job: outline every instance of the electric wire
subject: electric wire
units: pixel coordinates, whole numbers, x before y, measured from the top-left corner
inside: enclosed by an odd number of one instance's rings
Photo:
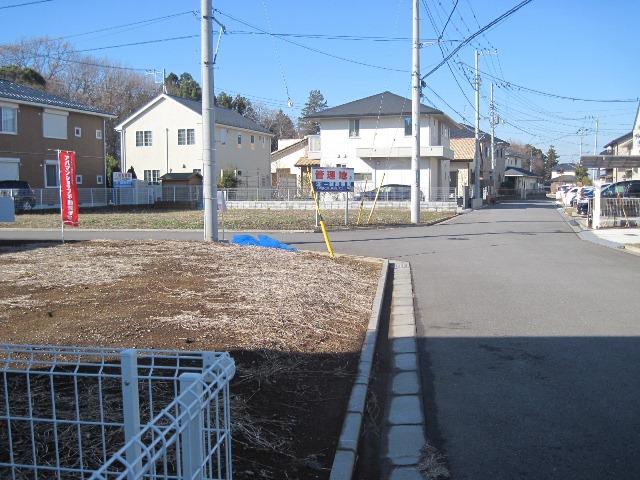
[[[465,39],[444,59],[437,65],[424,75],[423,74],[422,80],[432,74],[445,64],[449,59],[463,47],[471,42],[474,38],[498,24],[533,0],[523,0],[523,1],[498,17]]]
[[[28,6],[36,4],[39,4],[51,2],[54,0],[35,0],[37,1],[24,2],[24,3],[8,5],[0,7],[0,10],[15,8],[24,6]]]

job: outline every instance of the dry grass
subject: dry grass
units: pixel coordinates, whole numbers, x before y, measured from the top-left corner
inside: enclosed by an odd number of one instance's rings
[[[194,242],[128,242],[92,241],[62,245],[50,243],[0,247],[0,343],[72,344],[123,347],[211,350],[231,350],[238,367],[232,386],[232,412],[234,436],[234,469],[236,478],[327,478],[366,325],[368,321],[381,264],[342,257],[336,260],[317,254]]]
[[[142,209],[129,211],[115,212],[109,210],[80,213],[80,228],[93,229],[203,229],[202,211],[169,211]],[[313,229],[315,224],[315,214],[313,210],[264,210],[239,209],[230,210],[220,217],[220,224],[224,223],[225,228],[233,230],[262,230]],[[59,214],[49,213],[30,213],[17,216],[14,224],[0,223],[0,228],[60,228]],[[380,226],[411,223],[409,209],[379,208],[374,213],[371,224]],[[322,213],[328,226],[344,228],[344,210],[329,210]],[[422,212],[421,217],[422,222],[426,223],[448,218],[455,214],[448,212]],[[357,211],[355,205],[350,211],[349,222],[351,227],[355,226]],[[364,211],[360,224],[366,223],[369,212]]]
[[[421,455],[418,467],[420,472],[426,480],[444,480],[450,478],[450,473],[446,465],[446,459],[434,446],[427,444],[421,449]]]
[[[331,342],[337,338],[357,339],[370,310],[379,265],[342,258],[335,261],[317,254],[191,242],[124,242],[95,241],[84,243],[25,248],[6,247],[0,250],[0,303],[12,308],[13,325],[0,338],[10,341],[39,341],[125,345],[133,342],[150,347],[175,347],[175,337],[168,332],[194,332],[193,341],[209,348],[224,348],[335,351]],[[23,331],[22,325],[41,324],[43,313],[46,318],[55,318],[58,328],[54,338],[52,330],[39,328]],[[62,295],[63,286],[70,295]],[[218,340],[227,339],[219,346]]]

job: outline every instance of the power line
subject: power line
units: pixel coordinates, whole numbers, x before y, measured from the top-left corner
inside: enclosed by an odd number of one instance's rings
[[[270,35],[278,37],[306,38],[311,39],[355,41],[392,42],[411,42],[411,37],[397,37],[375,36],[353,35],[314,34],[308,33],[271,33],[259,31],[255,31],[233,30],[226,33],[234,35]],[[454,43],[460,42],[463,40],[455,39],[449,39],[425,38],[420,40],[421,43],[441,42]]]
[[[151,68],[144,68],[128,67],[112,65],[72,59],[61,57],[57,57],[52,55],[38,54],[33,53],[31,56],[39,58],[45,58],[55,60],[62,62],[105,68],[120,70],[137,71],[144,72],[148,72],[154,70]]]
[[[446,57],[437,65],[424,75],[421,77],[423,79],[431,75],[441,67],[462,48],[469,43],[476,37],[505,19],[532,1],[533,0],[525,0],[501,15],[465,39]]]
[[[79,37],[96,33],[99,33],[111,30],[150,23],[185,15],[188,14],[195,14],[196,12],[192,10],[187,10],[189,11],[180,12],[172,14],[134,22],[107,27],[75,34],[68,35],[54,38],[54,40],[59,40]]]
[[[449,62],[446,62],[448,68],[455,82],[463,96],[475,112],[475,107],[467,96],[459,82],[457,77],[454,72]],[[436,24],[435,20],[425,0],[422,0],[423,5],[433,27],[435,32],[438,36],[439,41],[442,37],[444,32],[444,27],[440,35],[438,32],[438,28]],[[438,46],[441,52],[443,58],[446,56],[444,48],[439,42]],[[451,13],[452,14],[455,9],[455,5]],[[456,0],[456,6],[458,1]],[[450,14],[449,18],[450,20],[451,16]],[[446,23],[445,26],[446,29]]]
[[[501,86],[499,83],[498,87],[516,88],[517,89],[548,97],[574,101],[601,103],[635,103],[639,101],[639,98],[631,99],[591,99],[567,96],[542,91],[522,86],[488,73],[480,71],[481,73],[501,82],[503,82]],[[470,69],[474,68],[463,62],[459,62],[463,65]]]
[[[274,36],[282,41],[292,44],[304,49],[332,58],[350,63],[377,69],[403,73],[410,73],[410,71],[405,69],[401,69],[372,64],[349,58],[340,56],[327,52],[296,42],[284,37]],[[272,34],[263,29],[250,24],[238,18],[214,8],[214,11],[230,19],[263,33],[264,34],[272,36]]]
[[[438,40],[442,39],[442,38],[452,16],[458,4],[459,0],[455,0],[455,2],[451,11],[448,17],[438,38]]]
[[[0,7],[0,10],[8,9],[13,8],[32,5],[35,4],[47,3],[52,1],[54,0],[36,0],[38,1],[34,1],[17,4],[14,4]]]
[[[143,45],[157,43],[163,43],[165,42],[179,40],[195,38],[199,38],[200,36],[198,33],[193,35],[188,35],[164,38],[145,41],[127,43],[107,46],[84,49],[78,50],[73,51],[72,53],[80,53],[96,51],[118,48],[125,47]]]

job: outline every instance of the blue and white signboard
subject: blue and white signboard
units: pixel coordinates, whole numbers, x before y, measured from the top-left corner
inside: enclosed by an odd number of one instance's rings
[[[131,173],[123,172],[113,172],[113,188],[133,187],[133,178]]]
[[[312,179],[316,192],[353,192],[354,190],[355,173],[353,168],[345,168],[339,167],[335,168],[323,167],[312,168]]]

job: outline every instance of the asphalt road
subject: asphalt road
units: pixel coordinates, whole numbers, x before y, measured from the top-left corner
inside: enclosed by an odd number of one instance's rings
[[[425,408],[429,440],[446,454],[453,479],[496,480],[533,479],[640,479],[640,257],[580,240],[548,201],[506,204],[470,213],[436,226],[332,233],[332,241],[337,252],[402,259],[411,262],[417,303]],[[302,248],[324,250],[320,234],[283,234],[273,235]],[[200,239],[201,233],[138,232],[137,237]],[[52,235],[1,231],[0,238]],[[68,235],[81,238],[108,237],[101,233],[76,231]],[[108,238],[132,238],[128,232],[114,232]]]

